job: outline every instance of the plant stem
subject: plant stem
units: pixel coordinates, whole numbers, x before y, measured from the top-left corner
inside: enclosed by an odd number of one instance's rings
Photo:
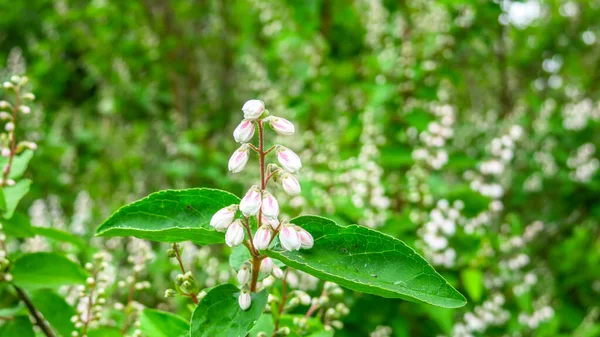
[[[6,169],[3,167],[3,172],[2,187],[6,186],[12,166],[13,160],[16,153],[16,128],[18,112],[20,105],[20,96],[18,87],[15,87],[14,92],[15,90],[15,103],[12,110],[13,114],[13,118],[12,122],[15,127],[11,133],[11,143],[9,159],[7,165]]]
[[[173,248],[176,254],[176,258],[180,267],[182,274],[185,274],[186,272],[185,268],[182,262],[180,252],[178,245],[179,244],[173,244]],[[199,301],[196,294],[194,293],[190,293],[189,296],[190,296],[196,305],[197,303],[198,305]]]
[[[282,281],[282,296],[280,305],[279,305],[277,318],[275,322],[275,326],[273,334],[274,337],[279,327],[281,314],[282,314],[284,309],[285,303],[287,300],[287,278],[289,270],[289,266],[285,272]]]
[[[38,326],[47,337],[57,337],[47,324],[35,307],[33,303],[26,293],[20,288],[15,285],[13,285],[19,296],[22,301],[24,302],[33,318],[34,318]]]
[[[259,132],[259,145],[258,149],[259,159],[260,172],[261,188],[261,194],[265,191],[266,186],[266,182],[265,175],[266,175],[265,158],[266,154],[264,150],[264,125],[262,119],[257,121]],[[258,252],[253,245],[252,240],[252,236],[248,220],[246,218],[246,226],[251,242],[253,248],[251,252],[252,256],[252,275],[251,279],[250,288],[251,292],[255,292],[258,279],[259,275],[259,271],[262,259],[265,259]],[[262,210],[259,210],[258,217],[258,228],[262,227]]]

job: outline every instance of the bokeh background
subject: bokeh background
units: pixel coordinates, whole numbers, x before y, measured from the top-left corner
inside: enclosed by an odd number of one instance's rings
[[[464,309],[448,310],[346,292],[346,303],[352,310],[335,336],[366,336],[376,330],[383,336],[600,336],[600,186],[599,163],[600,127],[600,0],[494,0],[330,0],[143,1],[75,0],[1,1],[0,6],[0,80],[26,73],[37,99],[22,126],[39,147],[26,176],[34,180],[32,191],[19,207],[35,225],[67,229],[118,257],[128,242],[93,239],[94,228],[120,206],[160,189],[207,186],[230,190],[240,196],[256,176],[250,169],[238,176],[227,173],[227,160],[236,147],[231,134],[242,116],[241,107],[248,98],[263,99],[271,113],[294,121],[298,133],[284,142],[303,158],[302,196],[280,202],[288,215],[324,214],[343,224],[357,223],[384,231],[415,247],[470,300]],[[138,301],[149,306],[185,311],[185,304],[162,299],[172,268],[164,254],[165,245],[151,245],[155,258],[149,259],[147,277],[152,286]],[[227,277],[227,254],[218,247],[189,248],[187,259],[206,286]],[[41,237],[22,240],[22,250],[63,249]]]

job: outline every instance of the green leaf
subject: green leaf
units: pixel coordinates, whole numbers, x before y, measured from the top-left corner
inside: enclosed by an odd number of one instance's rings
[[[6,209],[6,202],[4,194],[3,188],[0,188],[0,211],[5,211]]]
[[[465,289],[471,299],[476,302],[479,302],[482,296],[483,290],[483,276],[482,272],[478,269],[466,269],[461,272],[461,279]]]
[[[19,178],[23,175],[26,170],[28,165],[34,154],[34,151],[28,149],[14,156],[9,177],[11,179],[15,179],[15,180]],[[5,157],[0,157],[0,167],[4,167],[8,163],[9,159]]]
[[[122,337],[123,335],[120,330],[119,328],[113,327],[98,327],[100,328],[90,330],[87,334],[88,337]]]
[[[27,316],[17,316],[12,320],[5,322],[0,328],[0,337],[35,337],[32,324]]]
[[[13,216],[14,212],[18,205],[20,201],[29,191],[32,180],[24,179],[18,182],[12,186],[8,186],[4,187],[4,195],[6,202],[6,209],[2,215],[5,219],[9,219]]]
[[[81,249],[86,249],[86,243],[80,238],[68,232],[53,228],[32,226],[31,229],[34,234],[38,235],[58,241],[67,242],[73,244]]]
[[[260,317],[253,328],[249,331],[249,337],[257,337],[257,336],[260,332],[264,332],[268,335],[266,336],[270,336],[273,334],[274,330],[274,326],[273,317],[269,314],[264,314],[260,316]]]
[[[243,310],[239,307],[238,298],[240,291],[237,287],[231,284],[222,284],[211,289],[198,305],[193,313],[191,323],[191,337],[234,337],[245,336],[262,314],[267,302],[267,294],[266,290],[252,294],[252,303],[248,310]]]
[[[224,234],[213,230],[209,224],[212,217],[219,209],[240,202],[239,198],[232,194],[221,190],[201,188],[183,190],[167,190],[154,193],[145,198],[128,205],[120,209],[101,225],[97,230],[96,235],[109,237],[118,236],[133,236],[143,239],[162,242],[172,242],[191,241],[200,245],[224,243]]]
[[[44,289],[33,292],[31,299],[37,310],[41,312],[43,316],[50,324],[53,329],[63,336],[70,336],[75,329],[74,323],[72,323],[70,318],[76,314],[75,310],[60,296],[51,290],[47,289]]]
[[[0,219],[0,223],[2,223],[3,227],[2,231],[6,233],[8,236],[16,238],[27,238],[34,237],[34,233],[32,227],[30,223],[29,217],[21,213],[16,213],[9,219]]]
[[[149,309],[145,309],[142,313],[140,321],[141,323],[141,330],[146,337],[177,337],[189,335],[190,326],[184,319],[171,313]]]
[[[428,262],[400,240],[374,230],[365,227],[354,225],[343,227],[328,219],[316,216],[301,216],[291,222],[302,227],[312,234],[315,246],[311,249],[289,252],[284,250],[278,242],[271,250],[266,251],[267,255],[280,260],[290,266],[327,281],[331,281],[352,290],[390,298],[399,298],[415,302],[422,302],[442,307],[457,308],[466,305],[466,299],[430,266]]]
[[[62,256],[50,253],[31,253],[23,256],[16,260],[11,271],[13,278],[13,283],[24,288],[50,288],[63,285],[83,284],[87,277],[86,271],[76,263]]]

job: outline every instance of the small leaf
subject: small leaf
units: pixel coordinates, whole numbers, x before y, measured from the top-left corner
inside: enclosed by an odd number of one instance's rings
[[[16,260],[11,271],[13,278],[13,283],[24,288],[50,288],[64,285],[83,284],[87,277],[87,273],[79,265],[64,257],[56,254],[48,253],[31,253],[23,256]]]
[[[0,223],[2,223],[3,227],[2,231],[9,236],[16,238],[27,238],[34,237],[34,233],[30,224],[29,217],[19,212],[14,214],[10,219],[0,219]]]
[[[58,241],[67,242],[73,244],[81,249],[86,249],[86,243],[80,238],[68,232],[53,228],[32,226],[31,228],[32,232],[38,235]]]
[[[0,211],[5,211],[7,206],[6,207],[6,202],[4,194],[3,188],[0,187]]]
[[[368,228],[354,225],[343,227],[328,219],[316,216],[303,216],[290,221],[311,233],[314,239],[313,249],[287,252],[278,243],[270,250],[266,251],[267,255],[280,260],[290,266],[327,281],[331,281],[352,290],[390,298],[399,298],[416,302],[422,302],[442,307],[457,308],[466,305],[466,299],[430,266],[428,262],[400,240]]]
[[[28,165],[34,154],[34,151],[28,149],[14,156],[9,177],[11,179],[15,179],[15,180],[19,178],[23,175],[26,170]],[[4,157],[0,157],[0,167],[4,167],[8,162],[9,158]]]
[[[0,328],[0,337],[35,337],[32,324],[27,316],[17,316],[12,320],[5,322]]]
[[[224,234],[213,230],[209,224],[212,217],[219,209],[240,202],[239,198],[232,194],[221,190],[201,188],[183,190],[167,190],[154,193],[147,197],[121,208],[98,228],[96,235],[109,237],[120,236],[133,236],[143,239],[162,242],[172,242],[191,241],[200,245],[224,243]]]
[[[274,331],[274,326],[273,317],[269,314],[264,314],[260,316],[260,317],[253,328],[249,331],[249,337],[257,337],[257,335],[261,332],[265,332],[268,336],[272,336],[272,335]]]
[[[5,219],[9,219],[13,216],[14,212],[18,205],[20,201],[29,191],[32,180],[24,179],[18,182],[12,186],[8,186],[4,187],[4,195],[6,202],[6,208],[2,215]]]
[[[477,269],[466,269],[461,272],[461,279],[465,289],[469,296],[473,301],[477,302],[481,299],[483,291],[483,275],[481,271]]]
[[[75,329],[74,323],[71,321],[71,317],[76,314],[75,310],[60,296],[51,290],[47,289],[43,289],[36,291],[31,295],[31,299],[38,311],[42,313],[44,319],[48,321],[53,329],[63,336],[70,336]]]
[[[231,284],[222,284],[211,289],[198,305],[193,313],[191,323],[191,337],[234,337],[245,336],[261,315],[267,303],[267,294],[266,290],[252,294],[252,302],[250,308],[244,311],[240,307],[238,303],[238,298],[240,291],[237,287]]]
[[[141,330],[146,337],[180,337],[187,336],[189,333],[190,326],[184,319],[171,313],[149,309],[145,309],[142,313],[140,321],[141,325]]]

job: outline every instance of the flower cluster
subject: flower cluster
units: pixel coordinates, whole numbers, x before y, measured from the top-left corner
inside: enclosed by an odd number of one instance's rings
[[[4,280],[8,282],[12,281],[12,275],[7,270],[10,263],[7,256],[8,254],[6,247],[6,235],[2,231],[4,225],[0,224],[0,281]]]
[[[241,107],[245,117],[233,132],[234,140],[241,144],[229,159],[229,170],[233,173],[241,172],[246,167],[251,150],[259,154],[260,166],[260,184],[252,185],[239,204],[229,205],[215,213],[210,222],[211,227],[220,232],[225,232],[225,241],[228,246],[233,247],[243,244],[248,248],[253,259],[243,264],[238,273],[238,281],[242,287],[239,299],[240,307],[245,310],[250,306],[250,293],[256,290],[258,271],[281,278],[283,274],[280,268],[274,264],[272,260],[260,254],[260,251],[268,249],[276,236],[280,244],[285,250],[291,251],[312,248],[314,239],[306,230],[291,223],[280,220],[280,208],[279,203],[272,193],[266,189],[270,180],[275,181],[288,195],[297,196],[301,191],[300,184],[294,176],[302,167],[300,159],[293,151],[281,145],[275,145],[265,151],[264,144],[264,127],[267,123],[278,135],[289,136],[295,134],[295,127],[291,122],[283,118],[270,115],[263,102],[259,100],[249,100]],[[280,166],[276,164],[265,165],[266,155],[274,153]],[[251,144],[258,127],[258,146]],[[256,230],[253,235],[251,220],[256,220]]]
[[[586,183],[590,181],[596,173],[600,167],[600,162],[597,158],[593,157],[596,151],[596,147],[591,143],[587,143],[580,146],[577,150],[575,154],[567,159],[567,166],[573,170],[573,171],[568,174],[571,180],[582,183]]]

